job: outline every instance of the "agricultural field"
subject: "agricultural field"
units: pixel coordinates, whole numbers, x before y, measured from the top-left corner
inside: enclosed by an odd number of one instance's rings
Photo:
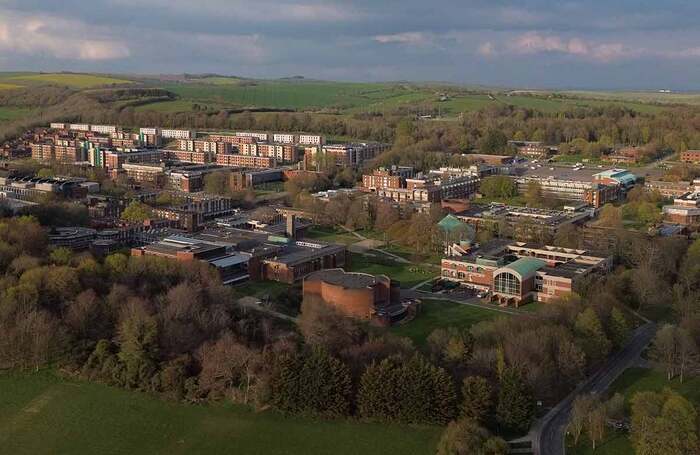
[[[8,83],[0,83],[0,91],[3,90],[8,90],[20,88],[22,87],[19,85]]]
[[[424,300],[420,312],[415,319],[403,325],[393,326],[390,330],[396,335],[409,338],[418,346],[425,344],[427,338],[435,329],[451,327],[466,329],[479,322],[493,319],[497,317],[507,317],[507,315],[493,311],[443,300]]]
[[[68,86],[74,88],[83,89],[106,85],[119,84],[131,84],[132,81],[101,75],[85,74],[63,73],[43,73],[39,74],[33,73],[28,74],[12,75],[4,75],[0,76],[0,80],[4,83],[20,84],[24,83],[31,84],[44,84]]]
[[[629,407],[629,400],[638,391],[654,391],[658,392],[668,387],[679,393],[692,402],[697,409],[700,405],[700,378],[694,377],[686,380],[681,384],[677,379],[669,382],[661,372],[644,368],[629,368],[611,385],[610,394],[619,393],[624,394],[626,407]],[[594,452],[586,441],[575,447],[569,447],[566,452],[575,455],[631,455],[635,452],[626,434],[622,433],[617,433],[610,431],[607,438]]]
[[[323,421],[299,417],[289,418],[274,412],[254,412],[243,406],[225,405],[190,405],[164,401],[143,393],[128,391],[98,384],[62,379],[47,371],[31,375],[9,374],[0,375],[0,442],[4,452],[20,455],[41,453],[64,454],[125,454],[158,453],[176,454],[199,453],[284,454],[332,453],[341,455],[398,453],[407,454],[433,454],[442,428],[435,427],[361,423],[348,420]]]

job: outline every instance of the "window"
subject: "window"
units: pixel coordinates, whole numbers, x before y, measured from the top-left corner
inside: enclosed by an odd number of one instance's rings
[[[483,268],[481,267],[477,267],[476,271],[479,273],[482,273],[483,272]]]
[[[471,272],[473,271],[473,268],[470,264],[467,268],[468,271]]]
[[[499,293],[511,295],[520,295],[521,284],[519,279],[514,275],[508,272],[504,272],[496,276],[495,281],[495,291]]]
[[[463,279],[465,278],[465,273],[463,272],[458,272],[458,278]]]

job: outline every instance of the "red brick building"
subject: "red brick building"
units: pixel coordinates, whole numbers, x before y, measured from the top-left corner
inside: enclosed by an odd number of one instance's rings
[[[688,150],[686,151],[681,153],[680,156],[680,161],[683,162],[687,163],[696,164],[700,163],[700,150]]]

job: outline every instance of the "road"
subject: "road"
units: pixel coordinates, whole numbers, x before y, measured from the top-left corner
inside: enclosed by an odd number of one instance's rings
[[[647,323],[636,330],[630,340],[623,349],[610,358],[603,367],[581,384],[568,396],[556,406],[546,415],[536,423],[531,432],[533,444],[533,453],[537,455],[565,455],[564,441],[565,432],[574,399],[578,394],[594,393],[599,394],[605,392],[610,385],[628,368],[634,365],[642,352],[650,343],[656,331],[656,326],[652,323]]]
[[[459,304],[501,313],[513,315],[521,315],[537,317],[536,312],[531,312],[521,309],[510,307],[503,307],[489,303],[484,303],[479,297],[472,297],[456,298],[447,294],[442,294],[424,291],[420,291],[412,289],[401,289],[401,298],[407,298],[439,300],[454,302]]]

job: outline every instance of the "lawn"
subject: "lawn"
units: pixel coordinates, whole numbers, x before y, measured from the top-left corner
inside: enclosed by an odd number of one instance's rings
[[[630,399],[637,391],[661,391],[666,387],[670,387],[691,401],[696,407],[700,406],[700,377],[688,378],[682,384],[677,380],[668,382],[663,374],[655,370],[635,367],[627,369],[611,386],[610,393],[620,393],[624,395],[627,407]],[[567,452],[573,455],[632,455],[634,451],[626,434],[609,432],[608,437],[604,443],[593,452],[590,446],[585,442],[574,448],[570,448]]]
[[[414,320],[402,325],[393,326],[390,330],[397,335],[409,338],[418,345],[422,345],[433,330],[448,327],[468,328],[479,322],[492,319],[498,316],[505,317],[503,313],[443,300],[424,300],[420,312]]]
[[[360,239],[352,234],[340,228],[317,226],[313,226],[307,230],[305,238],[318,240],[330,243],[335,243],[349,245],[360,241]]]
[[[287,293],[290,291],[291,286],[287,284],[274,281],[249,281],[233,287],[234,291],[238,297],[249,296],[260,298],[268,296],[273,299],[277,296]]]
[[[32,375],[0,375],[0,442],[3,452],[19,455],[44,453],[61,454],[165,454],[220,453],[285,455],[318,453],[349,454],[432,454],[442,428],[424,426],[416,427],[359,423],[347,420],[322,421],[305,418],[290,418],[270,411],[255,413],[243,407],[230,405],[198,406],[163,401],[142,393],[128,391],[97,384],[61,379],[49,373],[40,373]]]
[[[6,81],[24,81],[38,83],[54,84],[78,88],[89,88],[99,86],[115,84],[129,84],[133,82],[123,79],[119,79],[101,75],[66,73],[43,73],[41,74],[31,74],[12,76],[3,79]]]
[[[414,286],[439,274],[438,273],[420,265],[400,263],[378,253],[372,256],[351,253],[351,257],[349,271],[356,272],[362,272],[377,275],[387,275],[393,280],[398,280],[402,288],[409,288]]]
[[[20,85],[5,83],[0,83],[0,90],[8,90],[12,89],[21,88],[21,86]]]

